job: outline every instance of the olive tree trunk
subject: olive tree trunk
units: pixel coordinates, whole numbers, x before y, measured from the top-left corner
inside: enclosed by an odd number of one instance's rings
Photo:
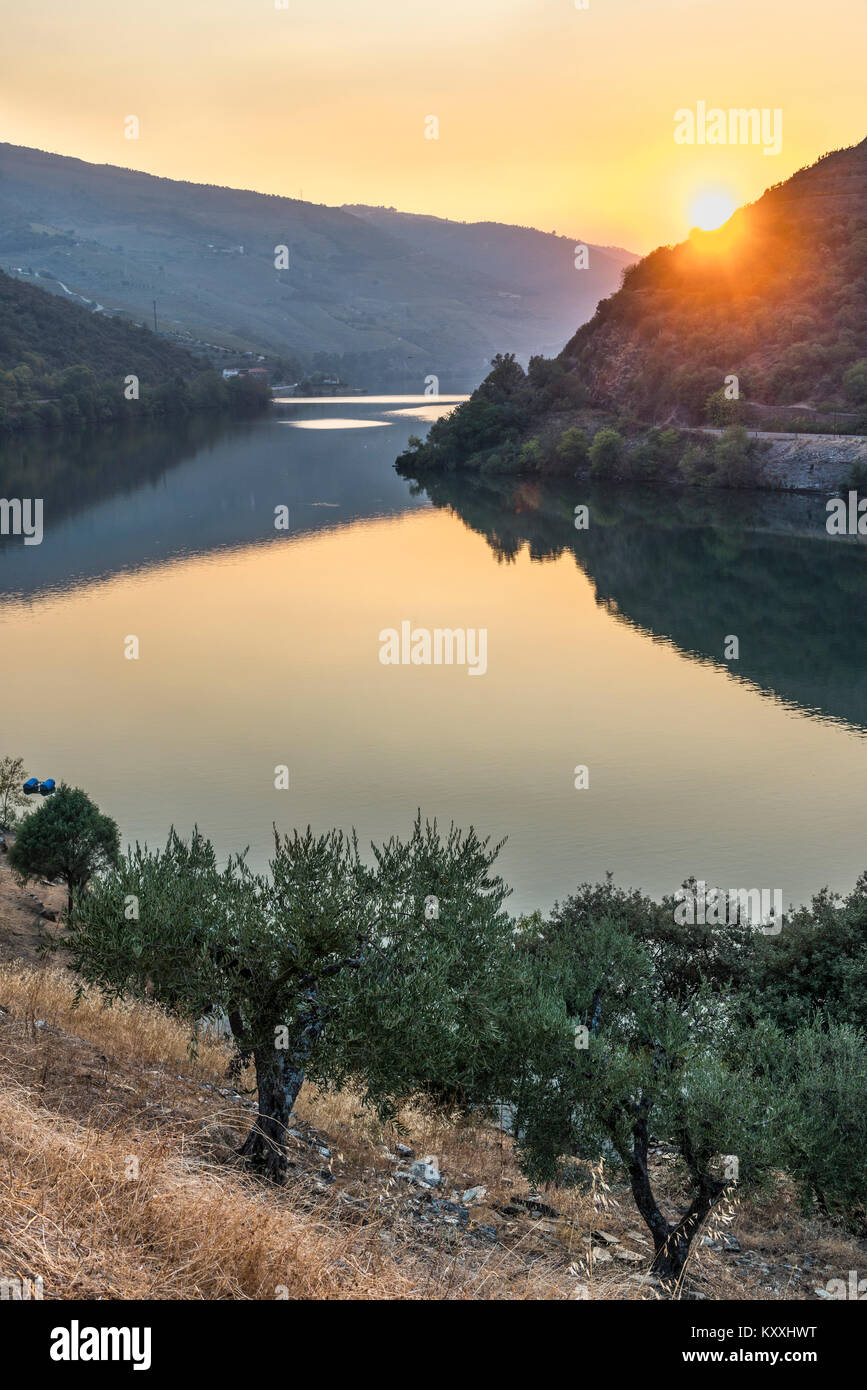
[[[286,1137],[289,1120],[296,1100],[304,1081],[304,1056],[270,1047],[254,1049],[253,1053],[258,1093],[258,1116],[244,1144],[239,1152],[251,1168],[275,1183],[283,1185],[287,1176]]]
[[[681,1279],[695,1238],[713,1207],[726,1189],[727,1184],[706,1174],[692,1171],[699,1188],[687,1212],[679,1221],[670,1224],[660,1209],[653,1192],[648,1172],[648,1148],[649,1142],[647,1112],[649,1104],[645,1103],[633,1128],[633,1145],[628,1168],[632,1193],[639,1211],[650,1231],[654,1244],[654,1257],[650,1269],[665,1281],[677,1283]]]

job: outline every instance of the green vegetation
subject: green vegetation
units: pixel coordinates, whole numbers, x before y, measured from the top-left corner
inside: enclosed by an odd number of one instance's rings
[[[531,357],[526,375],[512,355],[497,355],[487,378],[467,402],[432,426],[425,443],[410,448],[397,463],[408,477],[462,469],[488,476],[522,473],[538,477],[584,474],[619,481],[728,487],[761,486],[761,447],[744,433],[744,427],[838,433],[867,433],[867,140],[855,148],[835,152],[768,191],[715,232],[694,231],[687,243],[658,249],[624,271],[622,287],[598,307],[554,361]],[[726,432],[718,442],[689,431],[710,426]]]
[[[589,450],[590,476],[596,479],[617,477],[624,459],[624,440],[617,430],[607,427],[598,431]]]
[[[627,415],[615,416],[583,404],[587,396],[567,374],[562,363],[533,358],[526,375],[511,353],[494,358],[491,373],[468,401],[432,425],[425,442],[412,435],[396,466],[403,476],[426,479],[433,472],[477,471],[483,477],[522,475],[544,479],[590,475],[591,480],[667,485],[678,483],[729,488],[761,486],[765,444],[749,436],[743,427],[731,424],[719,437],[681,430],[672,426],[643,428]],[[577,419],[578,423],[562,424],[566,418]]]
[[[10,828],[16,821],[19,813],[27,803],[28,799],[22,788],[26,775],[23,759],[19,757],[4,756],[0,761],[0,831]]]
[[[24,880],[35,877],[62,878],[67,886],[68,912],[72,911],[76,895],[84,891],[93,875],[108,868],[116,862],[119,850],[119,833],[116,823],[100,811],[83,790],[69,787],[64,784],[24,821],[9,852],[10,867]]]
[[[500,845],[417,819],[409,837],[372,847],[372,864],[363,863],[353,835],[277,834],[268,874],[256,875],[235,855],[220,871],[212,845],[196,831],[187,843],[173,831],[163,852],[137,847],[117,859],[117,830],[81,792],[66,788],[25,822],[14,850],[18,871],[63,872],[76,892],[63,946],[79,975],[110,999],[154,999],[188,1023],[193,1047],[204,1015],[225,1015],[234,1038],[237,1068],[253,1060],[260,1114],[240,1152],[252,1168],[277,1183],[286,1180],[285,1136],[294,1104],[306,1077],[328,1087],[360,1086],[365,1102],[387,1115],[419,1091],[470,1111],[507,1105],[520,1161],[531,1179],[584,1182],[601,1158],[623,1171],[654,1243],[653,1269],[675,1287],[707,1218],[740,1186],[758,1184],[783,1167],[798,1183],[804,1204],[860,1233],[867,1219],[867,1177],[862,1160],[867,1124],[862,1058],[867,1007],[867,873],[842,902],[825,892],[784,920],[779,936],[763,936],[748,922],[677,924],[674,895],[659,902],[607,882],[584,885],[550,913],[511,918],[503,908],[509,891],[495,869]],[[654,1192],[648,1159],[651,1134],[671,1145],[687,1181],[687,1202],[672,1220]]]
[[[261,1113],[241,1152],[252,1167],[281,1183],[286,1176],[285,1129],[306,1075],[335,1078],[358,1073],[369,1096],[385,1107],[398,1090],[412,1093],[437,1074],[473,1093],[479,1083],[485,1050],[479,1026],[508,932],[508,920],[500,910],[505,891],[488,873],[496,851],[454,830],[446,837],[418,820],[408,841],[394,839],[375,851],[375,870],[362,865],[355,842],[336,832],[277,837],[268,875],[253,875],[239,857],[218,872],[213,847],[196,832],[188,845],[172,832],[164,852],[151,853],[137,846],[75,906],[68,946],[75,969],[109,996],[156,997],[193,1025],[204,1014],[218,1012],[228,1019],[240,1062],[254,1060]],[[425,1026],[425,1049],[406,1048],[404,1033]],[[426,900],[442,893],[442,918],[426,921]]]
[[[78,428],[113,421],[141,421],[158,416],[204,410],[246,413],[263,409],[271,397],[265,380],[242,376],[225,381],[203,361],[146,329],[106,315],[94,314],[45,291],[0,273],[0,434],[50,428]],[[137,388],[127,385],[130,377],[137,378]],[[135,389],[139,398],[127,398]]]

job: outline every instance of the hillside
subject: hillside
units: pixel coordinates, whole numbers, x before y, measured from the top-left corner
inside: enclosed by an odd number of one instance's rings
[[[660,1300],[660,1287],[647,1271],[652,1251],[621,1181],[588,1190],[550,1185],[541,1196],[530,1188],[516,1165],[509,1138],[492,1122],[468,1123],[422,1104],[404,1107],[395,1124],[381,1125],[361,1110],[358,1096],[306,1088],[292,1119],[290,1176],[284,1189],[267,1188],[240,1169],[235,1151],[251,1119],[250,1078],[229,1076],[230,1049],[206,1035],[191,1059],[186,1032],[175,1018],[153,1005],[107,1004],[89,988],[75,1006],[76,977],[38,958],[41,904],[56,913],[64,901],[60,888],[42,884],[38,898],[15,886],[5,868],[0,871],[0,1030],[5,1062],[0,1094],[4,1157],[16,1176],[0,1188],[0,1257],[5,1278],[41,1279],[43,1299],[602,1300]],[[827,1299],[827,1283],[863,1266],[863,1244],[829,1223],[802,1217],[792,1187],[781,1177],[770,1192],[739,1201],[732,1222],[713,1229],[695,1252],[681,1297],[778,1302]],[[436,1153],[444,1179],[439,1190],[415,1187],[396,1178],[411,1154]],[[653,1177],[674,1197],[681,1180],[666,1144],[652,1150]]]
[[[500,296],[532,307],[532,313],[551,326],[547,336],[530,338],[520,356],[536,353],[556,354],[563,340],[572,333],[575,322],[591,318],[600,299],[619,283],[624,269],[638,261],[636,255],[621,248],[592,246],[586,270],[574,270],[575,242],[570,238],[529,228],[488,222],[462,223],[436,217],[403,213],[396,210],[355,205],[344,209],[420,252],[446,263],[456,274],[486,278],[494,273],[509,286]]]
[[[600,305],[592,320],[580,328],[564,349],[560,359],[584,382],[594,402],[634,411],[642,420],[662,420],[672,415],[689,424],[704,420],[708,396],[721,390],[727,374],[738,375],[741,398],[772,408],[792,405],[850,407],[867,404],[867,373],[846,377],[855,362],[867,357],[867,139],[858,145],[829,154],[739,210],[716,232],[692,231],[688,242],[658,249],[626,272],[622,289]]]
[[[137,415],[154,415],[203,405],[256,404],[262,393],[248,380],[223,382],[201,358],[133,323],[95,313],[0,272],[0,431],[63,423],[104,421]],[[139,399],[127,399],[124,381],[132,375],[138,378]]]
[[[509,353],[499,355],[489,376],[468,402],[432,427],[426,442],[403,456],[400,470],[412,476],[431,470],[465,467],[490,473],[591,474],[595,477],[651,482],[678,480],[726,485],[801,485],[765,475],[765,445],[745,437],[739,426],[826,433],[867,434],[867,140],[857,146],[831,153],[742,208],[717,232],[694,231],[682,245],[660,248],[624,271],[623,284],[552,360],[534,359],[527,374]],[[722,439],[680,432],[698,428],[735,430]]]
[[[0,145],[0,266],[35,274],[57,294],[74,294],[112,310],[150,319],[155,298],[161,329],[195,341],[297,357],[304,365],[341,371],[346,380],[372,386],[410,382],[420,389],[427,373],[437,374],[444,389],[475,385],[494,350],[504,343],[519,354],[557,350],[602,296],[617,286],[626,253],[590,247],[590,269],[576,273],[568,239],[488,223],[484,231],[485,247],[471,256],[464,247],[477,232],[436,219],[405,218],[377,209],[344,210],[241,190],[185,183],[5,144]],[[275,247],[288,248],[288,269],[275,270]],[[533,238],[533,257],[515,256],[515,245]]]

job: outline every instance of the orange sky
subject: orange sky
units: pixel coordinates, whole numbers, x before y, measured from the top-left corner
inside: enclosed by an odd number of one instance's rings
[[[721,190],[737,205],[826,151],[865,136],[863,61],[867,17],[861,0],[730,0],[589,0],[585,11],[568,0],[286,0],[152,0],[141,6],[108,0],[40,0],[40,4],[6,8],[0,59],[0,139],[174,177],[257,189],[325,203],[367,202],[468,220],[492,218],[642,251],[688,234],[693,201],[704,191]],[[673,113],[701,101],[709,107],[779,108],[783,114],[782,151],[766,156],[760,146],[677,145]],[[142,126],[138,141],[124,139],[124,118],[136,114]],[[425,118],[438,116],[439,139],[425,139]]]

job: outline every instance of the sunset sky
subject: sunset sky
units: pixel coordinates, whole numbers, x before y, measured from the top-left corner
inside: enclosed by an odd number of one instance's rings
[[[39,5],[5,7],[0,74],[0,140],[172,177],[249,188],[330,204],[362,202],[462,219],[513,222],[641,252],[686,236],[701,198],[742,204],[829,149],[858,142],[866,133],[863,60],[867,23],[863,0],[730,0],[592,0],[580,11],[573,0],[287,0],[283,10],[272,0],[153,0],[129,6],[111,0],[40,0]],[[783,114],[782,151],[766,156],[760,146],[677,145],[673,113],[701,101],[709,107],[779,108]],[[140,139],[124,139],[124,119],[133,114],[141,121]],[[439,118],[439,139],[424,138],[428,116]]]

